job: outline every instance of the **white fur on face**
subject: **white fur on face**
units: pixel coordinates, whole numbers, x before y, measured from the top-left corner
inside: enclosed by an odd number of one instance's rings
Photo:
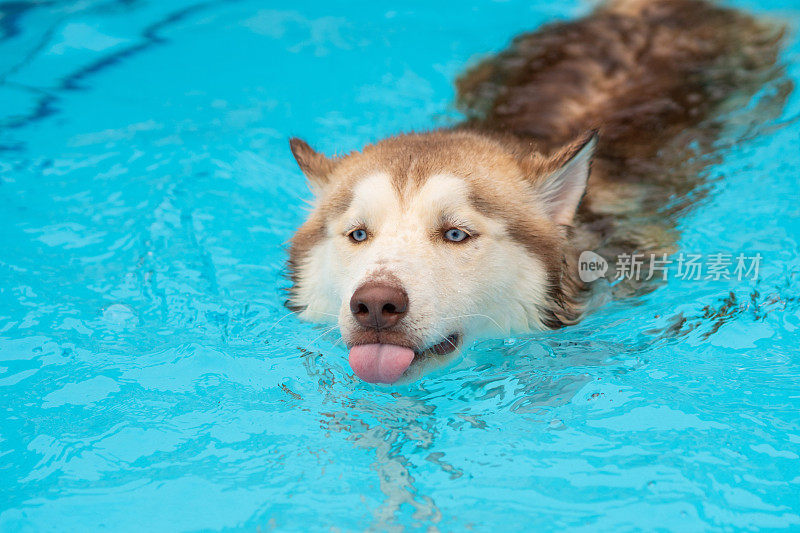
[[[410,341],[421,349],[439,342],[452,333],[458,333],[469,339],[479,336],[543,329],[537,309],[544,304],[547,287],[546,274],[542,262],[509,237],[503,223],[477,211],[469,202],[469,185],[465,180],[451,175],[433,175],[416,191],[398,195],[388,174],[377,173],[360,180],[354,188],[352,202],[345,213],[328,222],[326,237],[312,249],[299,271],[298,300],[307,306],[301,317],[320,322],[332,322],[335,314],[346,342],[358,326],[350,313],[349,302],[354,291],[364,283],[388,274],[400,281],[409,298],[408,312],[400,324]],[[441,233],[451,227],[461,227],[476,233],[462,243],[447,242]],[[369,233],[368,240],[355,244],[345,234],[354,227],[364,227]]]

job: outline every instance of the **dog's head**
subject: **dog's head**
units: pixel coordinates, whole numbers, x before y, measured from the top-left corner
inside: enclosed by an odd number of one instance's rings
[[[596,136],[589,135],[547,158],[520,141],[500,139],[468,131],[445,131],[394,137],[340,158],[327,158],[301,140],[292,138],[291,149],[314,194],[313,211],[291,241],[289,266],[293,283],[288,303],[304,319],[317,322],[337,323],[350,350],[350,363],[356,374],[366,381],[392,383],[403,377],[408,379],[452,356],[470,338],[559,327],[577,319],[580,310],[574,298],[577,288],[575,276],[566,271],[567,231],[586,186]]]

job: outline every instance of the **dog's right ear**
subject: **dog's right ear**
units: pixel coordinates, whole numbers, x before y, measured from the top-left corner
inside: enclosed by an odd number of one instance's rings
[[[308,179],[313,189],[320,189],[329,183],[330,177],[338,162],[336,159],[329,158],[323,154],[317,152],[307,143],[301,139],[297,138],[291,138],[289,142],[291,151],[301,170]]]
[[[555,222],[561,225],[571,225],[574,215],[585,192],[590,171],[591,163],[598,140],[598,131],[591,131],[563,149],[551,159],[550,164],[555,168],[540,178],[536,184],[537,190],[547,206],[548,213]]]

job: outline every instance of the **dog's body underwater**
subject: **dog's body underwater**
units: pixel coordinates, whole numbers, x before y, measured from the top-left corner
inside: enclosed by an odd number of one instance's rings
[[[476,66],[458,82],[460,102],[466,109],[468,121],[452,129],[395,136],[342,157],[328,158],[294,138],[290,148],[315,193],[312,213],[291,241],[289,306],[309,321],[339,323],[354,372],[365,381],[390,383],[415,377],[426,367],[449,358],[471,338],[558,328],[578,321],[588,292],[577,276],[576,257],[581,250],[596,250],[608,256],[623,251],[671,251],[676,239],[674,227],[654,216],[666,199],[690,189],[695,174],[689,144],[703,146],[713,141],[716,125],[704,123],[714,110],[759,84],[776,60],[778,32],[746,15],[699,0],[623,0],[606,5],[582,20],[556,24],[517,38],[508,50]]]

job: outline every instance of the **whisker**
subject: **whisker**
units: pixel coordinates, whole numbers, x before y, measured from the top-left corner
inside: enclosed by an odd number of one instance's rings
[[[301,311],[290,311],[290,312],[284,315],[275,322],[267,331],[267,333],[271,332],[282,320],[293,314],[297,314]]]
[[[298,314],[303,311],[291,311],[284,315],[275,322],[266,332],[267,333],[271,332],[280,322],[289,316],[293,314]],[[318,314],[333,317],[338,319],[338,315],[330,313],[318,312]]]
[[[339,326],[335,325],[325,330],[322,334],[318,336],[310,342],[305,346],[304,351],[309,349],[314,343],[323,337],[331,332]]]
[[[455,349],[457,348],[457,346],[451,339],[450,341],[450,336],[449,336],[444,339]]]
[[[431,327],[434,333],[435,333],[451,344],[451,345],[455,350],[458,346],[452,342],[454,341],[451,341],[449,336],[444,336],[440,331],[433,327]]]
[[[326,316],[330,316],[338,319],[338,315],[336,314],[321,312],[316,312],[316,314],[324,315]]]
[[[464,318],[475,317],[480,317],[488,319],[492,322],[497,326],[499,330],[505,332],[507,328],[502,327],[496,320],[489,316],[484,314],[467,314],[463,315],[456,316],[443,318],[443,320],[452,320]]]

